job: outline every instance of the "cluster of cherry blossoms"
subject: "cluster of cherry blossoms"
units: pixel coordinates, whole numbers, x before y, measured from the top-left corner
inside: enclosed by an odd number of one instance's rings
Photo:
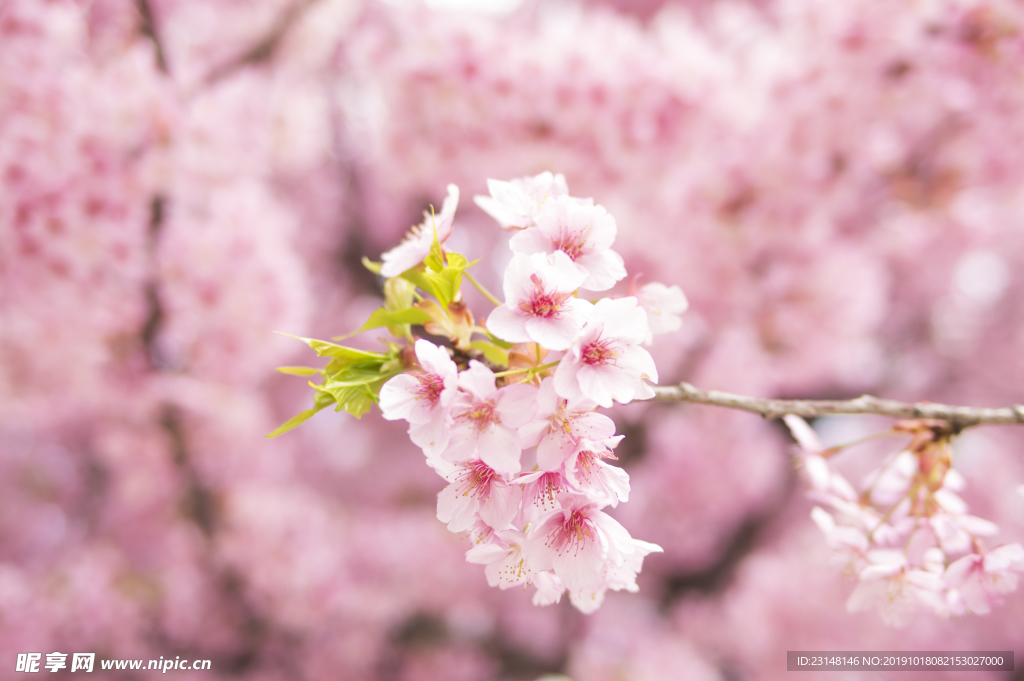
[[[982,540],[999,532],[995,523],[969,514],[967,505],[957,493],[965,487],[964,479],[951,465],[951,427],[946,422],[924,419],[897,422],[889,434],[910,434],[911,442],[866,476],[864,488],[858,491],[827,461],[844,447],[825,448],[807,423],[792,414],[784,418],[800,447],[800,459],[810,487],[809,498],[830,508],[831,512],[817,505],[811,514],[845,572],[857,576],[858,584],[846,603],[850,613],[876,608],[888,626],[904,627],[915,612],[923,610],[944,618],[972,613],[984,616],[1004,595],[1016,590],[1019,572],[1024,572],[1024,548],[1018,542],[987,549]]]
[[[563,176],[548,172],[508,182],[489,180],[490,196],[476,196],[476,203],[510,232],[513,256],[503,276],[503,304],[464,272],[475,263],[441,246],[451,234],[460,191],[452,184],[439,214],[428,213],[400,245],[384,254],[380,264],[366,261],[367,267],[385,277],[385,303],[359,331],[386,326],[395,337],[386,353],[372,353],[309,339],[316,352],[332,359],[325,369],[285,368],[286,372],[325,377],[316,388],[316,406],[285,424],[275,434],[288,430],[330,404],[359,416],[377,401],[386,420],[407,420],[410,439],[424,451],[427,463],[449,483],[438,495],[437,516],[452,532],[467,533],[474,541],[466,560],[484,565],[488,583],[501,588],[535,586],[534,604],[554,604],[567,592],[572,603],[584,613],[598,609],[608,589],[635,591],[644,556],[663,549],[634,537],[602,509],[628,500],[629,479],[625,471],[608,463],[621,439],[611,419],[595,410],[654,396],[647,382],[659,380],[652,357],[643,346],[655,334],[677,329],[688,302],[679,288],[649,283],[626,296],[588,301],[579,290],[607,291],[627,276],[623,260],[612,248],[616,233],[615,219],[593,200],[570,197]],[[496,306],[479,325],[459,292],[464,275]],[[419,325],[438,342],[415,337],[413,327]]]

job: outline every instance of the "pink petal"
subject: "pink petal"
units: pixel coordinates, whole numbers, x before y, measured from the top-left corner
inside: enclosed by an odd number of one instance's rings
[[[555,471],[559,469],[569,456],[573,455],[575,448],[574,443],[564,436],[564,431],[555,429],[539,443],[537,450],[537,464],[543,471]]]
[[[502,530],[510,524],[518,512],[522,496],[522,488],[518,485],[513,485],[497,482],[491,484],[490,494],[486,500],[481,503],[479,513],[482,520],[496,530]]]
[[[625,278],[627,274],[623,258],[613,250],[604,250],[590,253],[577,258],[576,263],[587,275],[581,285],[583,288],[593,291],[604,291],[610,289],[619,281]]]
[[[504,475],[512,476],[520,473],[520,456],[522,450],[519,439],[515,432],[501,425],[494,425],[482,432],[479,437],[477,451],[479,458],[496,471]]]
[[[481,400],[488,399],[496,390],[494,373],[485,365],[476,360],[470,360],[468,369],[459,374],[459,388],[469,392]]]
[[[438,417],[424,423],[411,425],[409,431],[410,438],[412,442],[423,449],[428,456],[435,456],[441,453],[448,445],[450,437],[450,429],[443,413],[440,413]]]
[[[532,227],[519,232],[512,236],[509,243],[511,248],[514,252],[529,255],[535,253],[546,253],[551,251],[551,241],[549,237],[539,229],[535,227]]]
[[[538,391],[536,387],[526,384],[512,384],[501,389],[495,399],[495,407],[500,417],[502,424],[510,428],[517,428],[529,422],[536,415],[537,405],[536,399]]]
[[[479,504],[475,497],[461,493],[458,484],[450,484],[438,494],[437,513],[438,519],[448,524],[449,531],[460,532],[470,529],[477,520],[477,511]]]
[[[409,374],[400,374],[387,381],[382,387],[379,394],[379,405],[386,420],[394,420],[407,419],[412,412],[417,402],[415,389],[419,387],[419,379]]]
[[[501,305],[490,312],[486,322],[488,330],[495,336],[508,342],[515,343],[529,342],[534,339],[528,331],[527,321],[537,321],[528,315]]]
[[[524,342],[528,340],[533,341],[550,350],[559,351],[567,349],[584,325],[584,320],[580,317],[565,315],[558,318],[540,318],[528,316],[523,316],[526,338],[521,340],[503,336],[492,330],[499,337],[510,342]],[[502,309],[498,307],[495,312]],[[489,319],[489,329],[491,328]]]

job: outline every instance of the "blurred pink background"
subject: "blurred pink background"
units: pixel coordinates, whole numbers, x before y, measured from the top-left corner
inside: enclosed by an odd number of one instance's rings
[[[262,437],[311,402],[311,390],[274,367],[315,362],[305,345],[273,332],[325,338],[355,329],[380,302],[379,283],[358,264],[363,255],[377,259],[453,181],[464,195],[449,246],[482,261],[477,275],[494,290],[510,253],[498,228],[468,197],[485,191],[485,180],[564,172],[572,195],[593,197],[616,217],[628,270],[684,289],[692,303],[681,330],[654,345],[662,381],[783,398],[877,396],[995,407],[1024,402],[1024,3],[1012,0],[803,0],[569,3],[339,0],[0,0],[0,677],[11,679],[18,652],[95,652],[99,658],[204,658],[212,671],[171,673],[178,679],[526,680],[562,673],[575,681],[750,680],[785,678],[786,650],[1012,650],[1023,655],[1024,595],[1018,592],[989,616],[940,621],[924,615],[902,631],[885,628],[876,613],[847,614],[843,605],[854,584],[833,569],[778,424],[710,407],[631,405],[610,411],[626,439],[617,452],[633,483],[630,501],[611,512],[635,535],[665,547],[645,561],[639,594],[613,593],[598,613],[586,617],[568,605],[534,608],[527,593],[490,589],[480,567],[463,562],[467,544],[435,518],[435,497],[443,485],[398,423],[326,412],[280,439]],[[972,511],[1001,525],[1000,541],[1024,541],[1024,428],[992,427],[968,432],[957,441],[954,463],[966,478]],[[827,443],[885,428],[884,418],[820,421]],[[899,679],[955,679],[963,672],[919,672]],[[974,679],[1024,679],[1020,673],[972,673]],[[834,679],[894,678],[879,673],[845,672]],[[374,348],[372,332],[353,341]]]

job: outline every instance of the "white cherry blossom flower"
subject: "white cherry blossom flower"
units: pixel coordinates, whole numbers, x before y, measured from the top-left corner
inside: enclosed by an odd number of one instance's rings
[[[633,296],[619,299],[602,299],[596,305],[588,323],[567,350],[554,374],[554,387],[559,395],[569,400],[583,396],[603,407],[611,407],[613,400],[626,404],[635,399],[647,399],[654,396],[653,390],[644,382],[645,378],[656,383],[658,379],[657,369],[650,354],[639,345],[647,335],[646,315]]]
[[[867,533],[856,527],[837,524],[832,516],[822,508],[817,506],[812,509],[811,518],[825,536],[826,542],[834,551],[833,564],[845,573],[859,573],[866,563],[866,553],[870,545]]]
[[[438,494],[437,513],[438,519],[448,524],[448,529],[453,532],[470,530],[478,518],[496,530],[503,530],[511,523],[518,511],[522,494],[520,486],[509,481],[481,460],[457,463],[450,474],[446,476],[450,484]]]
[[[561,471],[551,471],[537,470],[519,477],[515,481],[523,486],[523,495],[521,511],[521,521],[526,522],[532,522],[541,516],[560,507],[558,498],[562,495],[571,491],[565,477]]]
[[[522,449],[518,428],[532,419],[536,410],[535,401],[537,390],[533,385],[516,384],[497,389],[494,373],[480,362],[471,359],[468,369],[459,375],[459,390],[451,409],[452,424],[449,444],[442,456],[449,461],[456,462],[479,459],[503,475],[516,475],[520,470],[520,457]]]
[[[630,490],[628,473],[621,468],[607,464],[604,459],[616,459],[612,450],[624,437],[620,435],[597,441],[584,438],[580,442],[575,453],[565,463],[565,476],[570,485],[577,491],[596,501],[613,506],[626,501]]]
[[[957,592],[958,600],[962,603],[963,609],[953,614],[960,614],[966,609],[978,615],[988,614],[993,604],[998,602],[1002,596],[1015,590],[1018,582],[1018,572],[1024,572],[1024,548],[1019,544],[1010,544],[998,547],[984,554],[972,553],[963,557],[949,565],[944,576],[946,586]]]
[[[414,346],[419,369],[400,374],[392,378],[382,386],[379,396],[379,404],[385,419],[390,420],[404,419],[410,423],[409,433],[411,440],[425,451],[428,457],[435,456],[447,446],[450,434],[448,412],[458,392],[458,368],[444,348],[436,346],[427,340],[419,339]]]
[[[532,599],[533,604],[540,606],[554,604],[560,602],[561,596],[565,591],[565,586],[559,577],[550,571],[536,572],[532,575],[531,582],[536,589]]]
[[[515,529],[510,529],[495,532],[490,543],[475,546],[466,553],[467,562],[485,565],[485,575],[490,586],[496,586],[504,590],[519,584],[531,584],[532,571],[522,552],[525,536],[523,532]]]
[[[847,610],[852,613],[876,608],[887,625],[898,628],[906,626],[917,611],[924,609],[943,617],[949,614],[943,594],[943,581],[941,576],[932,571],[910,567],[903,552],[898,550],[874,550],[867,553],[868,564],[859,574],[860,582],[847,601]]]
[[[585,614],[589,614],[597,610],[603,602],[605,594],[608,589],[615,590],[624,590],[636,593],[638,589],[636,582],[637,574],[641,571],[643,559],[651,553],[660,553],[664,550],[658,545],[640,540],[632,539],[634,549],[632,553],[626,554],[625,558],[619,566],[607,566],[600,582],[596,588],[570,592],[570,600],[575,607]]]
[[[595,291],[608,290],[627,275],[621,255],[610,249],[618,232],[614,219],[602,206],[583,203],[570,197],[564,196],[552,201],[545,202],[535,219],[536,226],[518,233],[511,238],[510,245],[514,252],[528,254],[561,251],[569,257],[586,277],[582,284],[584,288]]]
[[[435,228],[439,242],[443,243],[452,233],[454,216],[459,200],[459,189],[455,184],[449,184],[447,188],[448,194],[443,203],[441,211],[436,216],[425,210],[423,223],[412,228],[400,244],[382,255],[383,264],[380,273],[386,277],[395,277],[420,263],[429,255],[433,243]]]
[[[563,174],[554,175],[550,172],[544,172],[536,176],[516,179],[507,182],[491,179],[487,181],[490,196],[474,196],[474,202],[498,222],[503,229],[518,230],[533,226],[535,217],[543,205],[552,200],[569,193]]]
[[[622,565],[626,555],[634,551],[635,547],[627,530],[615,520],[599,510],[599,504],[582,495],[564,495],[558,499],[562,507],[537,519],[528,532],[524,550],[534,570],[553,570],[570,592],[598,589],[607,566],[617,567]]]
[[[681,328],[682,324],[681,316],[688,308],[688,301],[680,286],[669,286],[659,283],[648,283],[633,292],[640,305],[647,312],[648,333],[644,343],[649,346],[653,341],[653,336],[672,332]]]
[[[516,253],[505,272],[503,285],[506,302],[491,312],[487,320],[488,330],[496,336],[512,343],[535,342],[551,350],[565,350],[583,327],[593,307],[590,302],[574,297],[575,292],[585,278],[562,251],[549,254],[537,253],[530,256]]]
[[[559,397],[555,390],[554,380],[549,378],[542,382],[537,395],[537,414],[535,420],[523,426],[519,431],[525,447],[537,446],[537,464],[543,471],[557,471],[568,458],[578,451],[578,444],[585,438],[591,440],[602,440],[613,437],[615,433],[615,423],[608,417],[594,411],[596,404],[582,396],[569,400]]]

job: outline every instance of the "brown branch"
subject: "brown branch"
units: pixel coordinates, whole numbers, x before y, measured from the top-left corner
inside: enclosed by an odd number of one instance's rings
[[[1024,424],[1024,405],[1000,408],[979,408],[956,406],[928,402],[908,403],[878,398],[868,395],[848,400],[799,400],[763,399],[717,391],[703,391],[685,382],[675,386],[653,386],[655,393],[654,401],[689,402],[743,410],[761,415],[764,419],[772,419],[791,414],[807,418],[836,414],[872,414],[900,418],[922,418],[947,421],[958,431],[975,425]]]
[[[262,63],[270,60],[289,31],[298,21],[306,10],[319,0],[297,0],[285,9],[268,33],[261,37],[257,42],[212,70],[205,78],[206,84],[213,84],[232,74],[245,66]]]
[[[154,49],[158,70],[164,74],[168,74],[168,66],[165,52],[156,24],[153,12],[148,0],[137,0],[136,5],[140,20],[140,32],[152,42]]]

